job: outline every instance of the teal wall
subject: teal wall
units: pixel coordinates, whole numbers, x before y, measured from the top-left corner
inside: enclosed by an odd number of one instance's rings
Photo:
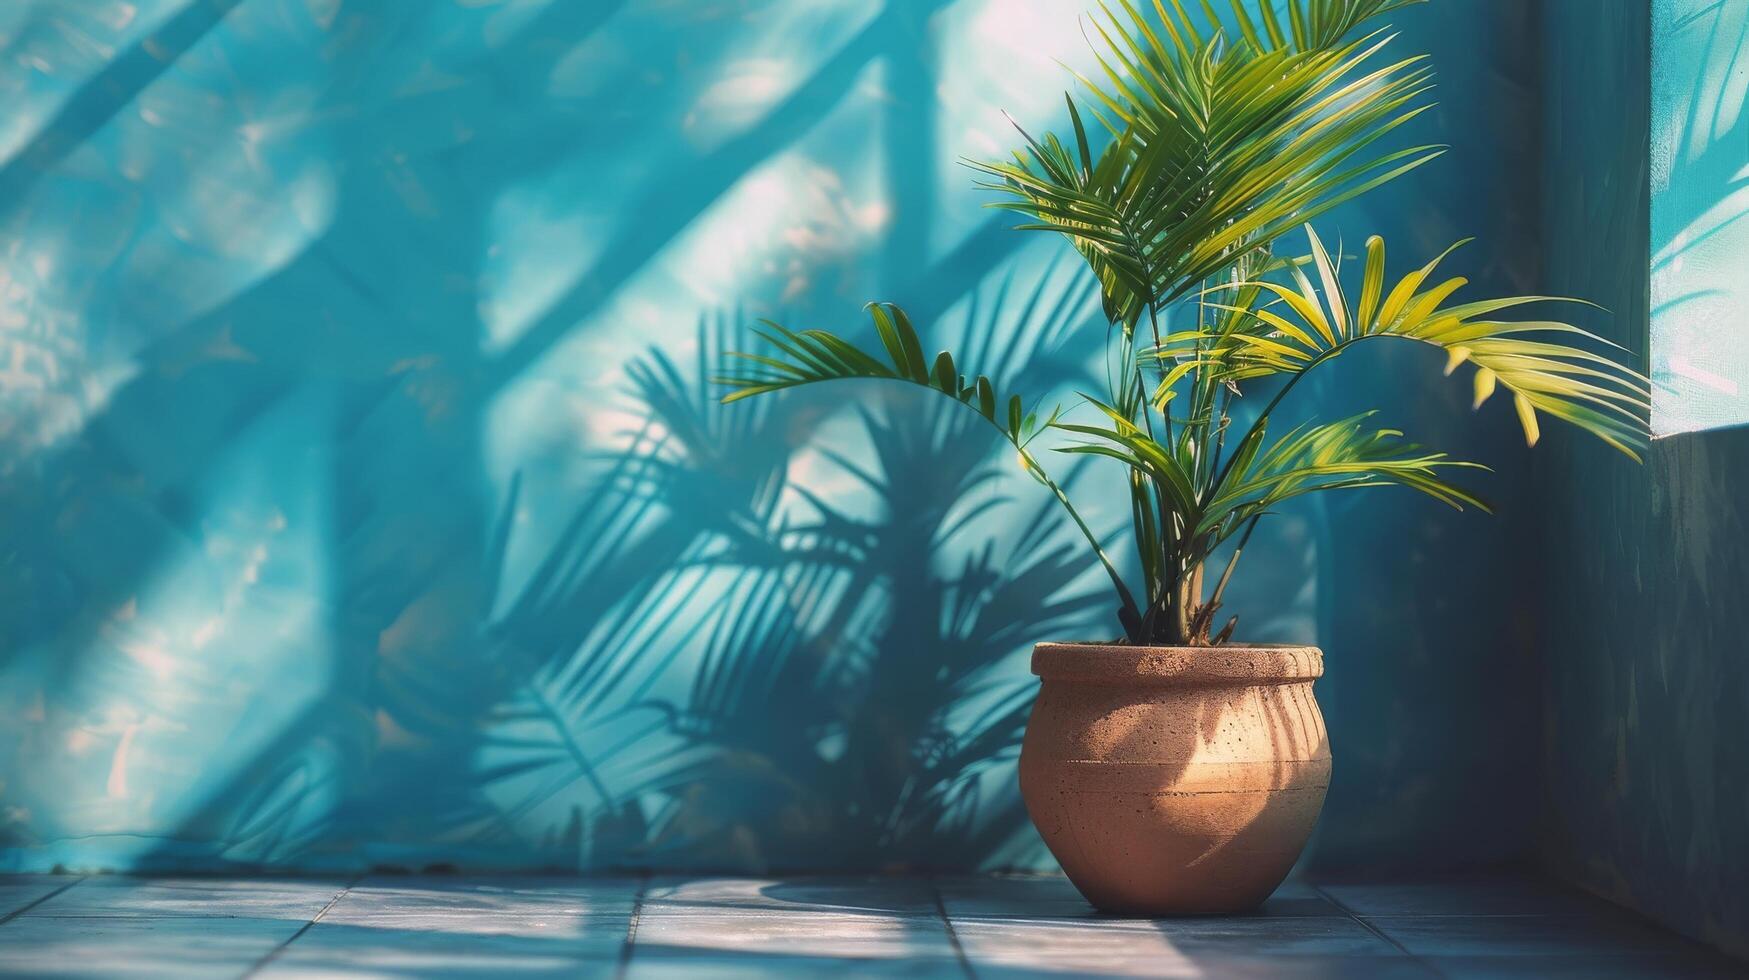
[[[1644,468],[1629,465],[1594,446],[1562,445],[1547,458],[1546,534],[1542,537],[1543,803],[1541,854],[1556,872],[1697,937],[1745,954],[1749,948],[1749,725],[1749,600],[1744,583],[1749,580],[1749,428],[1680,434],[1655,441]],[[1664,143],[1670,119],[1649,95],[1666,89],[1678,68],[1663,51],[1654,60],[1661,80],[1649,82],[1647,53],[1681,10],[1726,23],[1749,3],[1666,3],[1609,5],[1610,17],[1588,0],[1554,0],[1547,5],[1544,201],[1547,285],[1557,291],[1590,296],[1617,312],[1593,324],[1656,365],[1674,341],[1653,302],[1661,280],[1659,223],[1671,192],[1659,171],[1679,149]],[[1732,41],[1739,55],[1749,53],[1739,32]],[[1702,64],[1689,62],[1693,82]],[[1693,389],[1660,392],[1667,399]]]
[[[1651,374],[1656,382],[1653,423],[1657,434],[1672,434],[1749,423],[1749,274],[1749,120],[1744,97],[1749,88],[1749,3],[1712,0],[1656,0],[1652,5],[1650,154]]]
[[[1099,579],[1045,501],[968,417],[908,395],[850,388],[719,410],[705,378],[754,315],[849,327],[870,297],[905,303],[929,336],[1024,389],[1068,392],[1098,371],[1096,307],[1059,242],[1008,232],[953,160],[1011,144],[1001,108],[1033,127],[1060,125],[1061,67],[1090,64],[1073,5],[1016,0],[784,0],[404,3],[393,0],[37,0],[0,7],[0,289],[0,869],[289,867],[838,868],[1045,866],[1014,793],[1012,760],[1033,687],[1024,659],[1032,641],[1113,634]],[[1503,511],[1495,520],[1384,491],[1306,503],[1259,532],[1233,600],[1247,639],[1319,642],[1329,653],[1321,694],[1338,759],[1315,856],[1324,865],[1462,866],[1528,855],[1535,812],[1497,801],[1534,795],[1537,692],[1523,677],[1534,633],[1520,548],[1532,524],[1526,452],[1503,405],[1473,417],[1433,351],[1347,356],[1302,403],[1334,411],[1373,406],[1421,440],[1499,467],[1481,486]],[[1324,223],[1327,238],[1385,234],[1404,267],[1469,234],[1482,239],[1455,263],[1485,291],[1538,290],[1533,19],[1519,0],[1449,0],[1401,13],[1402,49],[1431,51],[1441,71],[1440,108],[1416,121],[1414,138],[1454,144],[1450,156]],[[1114,531],[1126,515],[1112,472],[1075,471],[1071,491]]]

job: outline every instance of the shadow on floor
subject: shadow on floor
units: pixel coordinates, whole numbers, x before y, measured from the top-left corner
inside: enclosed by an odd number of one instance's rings
[[[0,972],[50,976],[506,976],[815,975],[838,972],[866,975],[1014,977],[1059,975],[1422,977],[1742,977],[1743,968],[1600,900],[1534,877],[1493,875],[1459,878],[1286,884],[1254,915],[1164,920],[1126,919],[1094,913],[1061,877],[564,878],[370,877],[358,880],[19,876],[0,880]]]

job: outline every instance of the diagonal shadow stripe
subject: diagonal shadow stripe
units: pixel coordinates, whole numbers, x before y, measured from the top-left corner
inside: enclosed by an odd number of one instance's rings
[[[864,67],[886,53],[890,36],[904,34],[905,23],[891,7],[883,11],[811,75],[807,82],[770,110],[761,121],[702,157],[686,160],[649,185],[649,191],[623,209],[627,216],[597,265],[582,275],[489,369],[488,390],[497,390],[535,362],[576,324],[597,312],[618,289],[743,177],[817,125],[851,92]],[[930,0],[929,11],[948,5],[951,0]]]
[[[97,133],[240,4],[241,0],[194,0],[163,25],[116,57],[69,99],[42,130],[0,169],[0,219],[10,214],[38,180],[80,145]]]

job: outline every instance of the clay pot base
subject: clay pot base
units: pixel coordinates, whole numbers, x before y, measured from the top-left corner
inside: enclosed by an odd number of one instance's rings
[[[1112,913],[1153,916],[1226,914],[1256,909],[1274,890],[1293,866],[1314,826],[1328,786],[1331,765],[1326,732],[1311,686],[1323,669],[1317,648],[1224,646],[1216,648],[1133,647],[1046,643],[1034,648],[1033,669],[1043,682],[1024,740],[1020,764],[1021,791],[1033,823],[1072,882],[1095,908]]]

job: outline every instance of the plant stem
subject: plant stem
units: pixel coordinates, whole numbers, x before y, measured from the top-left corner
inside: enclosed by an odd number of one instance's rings
[[[1151,330],[1154,340],[1154,354],[1158,367],[1163,366],[1165,356],[1162,351],[1162,345],[1158,322],[1157,304],[1150,302],[1148,307]],[[1165,445],[1170,445],[1172,438],[1172,423],[1169,402],[1162,409],[1164,424]],[[1144,393],[1144,414],[1151,406],[1151,402]]]
[[[1218,606],[1221,601],[1241,555],[1262,514],[1251,518],[1245,530],[1241,535],[1209,599],[1210,604]]]
[[[1096,536],[1080,516],[1060,486],[1049,478],[1033,457],[1015,441],[1011,439],[1027,469],[1052,491],[1088,542],[1115,587],[1124,610],[1127,614],[1126,621],[1138,623],[1141,619],[1141,612],[1127,586],[1100,544]]]
[[[1191,575],[1186,572],[1180,574],[1175,590],[1175,599],[1173,613],[1174,634],[1171,638],[1174,645],[1187,645],[1191,642],[1190,631],[1190,604]]]

